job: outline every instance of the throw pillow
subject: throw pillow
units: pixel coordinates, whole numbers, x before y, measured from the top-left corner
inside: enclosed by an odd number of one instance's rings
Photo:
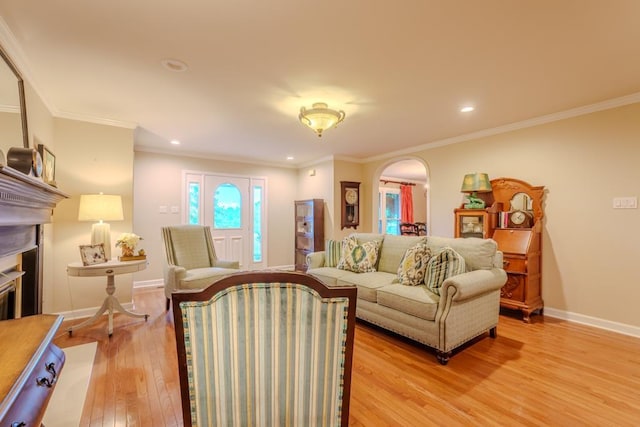
[[[426,270],[428,262],[431,257],[431,252],[426,243],[427,242],[421,242],[410,248],[407,249],[401,261],[397,271],[399,283],[403,285],[416,286],[421,284],[424,282]]]
[[[325,247],[325,267],[336,267],[341,259],[342,247],[342,242],[334,240],[327,240]]]
[[[428,261],[425,278],[425,283],[428,289],[440,296],[441,285],[447,278],[464,273],[466,270],[465,259],[459,254],[449,247],[445,247]]]
[[[342,251],[342,256],[338,265],[337,268],[358,273],[371,272],[375,272],[379,249],[379,243],[372,241],[359,244],[354,236],[350,236],[343,240]]]

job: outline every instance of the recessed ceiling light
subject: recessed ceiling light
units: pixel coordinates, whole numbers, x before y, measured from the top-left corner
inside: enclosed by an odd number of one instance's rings
[[[295,158],[292,156],[287,156],[286,159],[288,160],[292,160]]]
[[[474,111],[475,108],[472,106],[465,106],[461,108],[460,111],[461,112],[465,113]]]
[[[187,70],[188,69],[188,65],[182,61],[174,59],[162,59],[161,63],[165,69],[175,72],[183,72]]]
[[[181,144],[179,140],[174,140],[176,139],[172,140],[169,142],[173,145],[179,145]]]

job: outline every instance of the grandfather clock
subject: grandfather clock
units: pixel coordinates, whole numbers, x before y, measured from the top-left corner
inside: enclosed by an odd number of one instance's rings
[[[360,217],[359,202],[360,204],[359,190],[360,184],[359,182],[341,181],[341,229],[348,228],[356,229],[359,225]]]

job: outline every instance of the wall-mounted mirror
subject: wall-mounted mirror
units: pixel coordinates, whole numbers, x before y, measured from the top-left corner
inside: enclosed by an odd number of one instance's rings
[[[0,149],[6,157],[8,150],[12,147],[21,147],[28,148],[29,144],[23,79],[15,66],[1,45],[0,48]]]
[[[521,192],[514,194],[510,201],[511,210],[516,210],[531,211],[533,210],[532,203],[532,198],[528,194]]]

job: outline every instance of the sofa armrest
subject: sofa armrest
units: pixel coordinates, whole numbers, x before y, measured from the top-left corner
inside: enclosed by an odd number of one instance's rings
[[[239,261],[216,260],[213,266],[215,267],[226,268],[238,269],[240,268],[239,263]]]
[[[450,298],[454,301],[462,301],[480,295],[500,289],[506,283],[507,279],[506,272],[502,269],[494,268],[490,270],[476,270],[451,277],[445,280],[440,291],[441,299],[446,299]]]
[[[319,268],[325,266],[325,251],[317,251],[319,252],[314,252],[307,254],[306,259],[306,264],[309,269],[314,268]]]

